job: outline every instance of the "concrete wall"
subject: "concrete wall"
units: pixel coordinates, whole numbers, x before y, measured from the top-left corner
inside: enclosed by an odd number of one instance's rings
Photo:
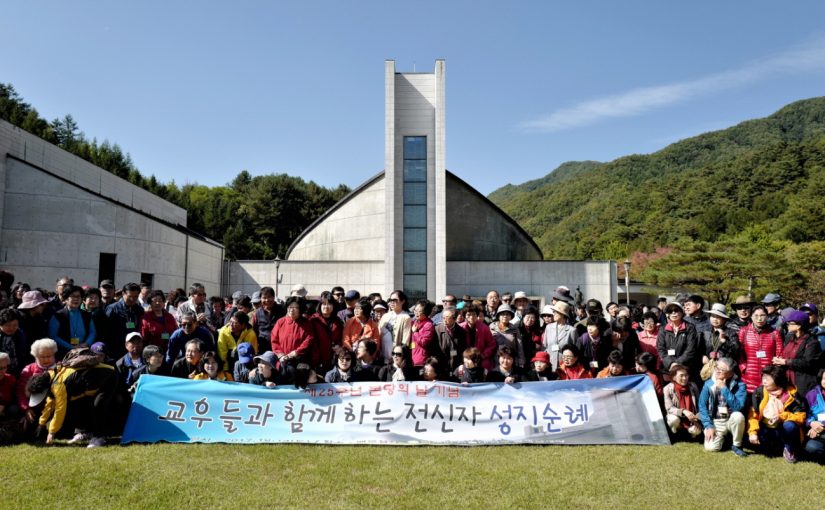
[[[539,261],[543,258],[541,253],[534,245],[528,235],[502,212],[486,199],[452,174],[447,173],[447,190],[446,261],[530,261]]]
[[[220,291],[223,250],[219,244],[198,239],[187,234],[183,228],[130,209],[128,203],[136,200],[144,211],[157,205],[158,214],[167,220],[186,221],[184,210],[146,192],[66,152],[0,120],[0,221],[0,267],[12,271],[18,280],[52,289],[57,278],[63,275],[72,276],[78,284],[97,285],[100,253],[116,253],[115,282],[118,286],[131,281],[139,281],[141,272],[154,274],[154,287],[166,290],[175,287],[185,287],[194,281],[202,281],[210,293]],[[36,164],[50,165],[41,169]]]
[[[464,261],[448,261],[447,293],[459,295],[466,293],[476,297],[484,296],[491,288],[500,291],[524,291],[533,299],[544,298],[547,302],[555,289],[562,285],[567,286],[574,293],[577,286],[581,289],[584,299],[597,298],[605,305],[608,301],[616,301],[616,261],[552,261],[518,262]]]
[[[319,223],[309,229],[293,246],[288,258],[292,260],[310,261],[315,260],[325,261],[362,260],[384,260],[385,246],[384,240],[386,225],[386,217],[384,176],[376,179],[364,188],[356,191]]]
[[[299,283],[305,286],[310,296],[316,296],[338,284],[347,289],[356,289],[363,294],[374,292],[380,292],[386,297],[392,289],[384,286],[384,261],[326,262],[297,261],[280,261],[277,271],[282,277],[277,285],[277,294],[283,298],[288,296],[292,287]],[[250,295],[264,286],[276,288],[276,262],[270,261],[233,261],[229,264],[228,287],[227,291],[231,293],[240,290]]]

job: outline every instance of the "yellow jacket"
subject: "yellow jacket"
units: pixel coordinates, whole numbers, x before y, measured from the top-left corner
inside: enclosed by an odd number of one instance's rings
[[[789,398],[784,403],[783,410],[779,415],[779,419],[783,422],[790,421],[802,427],[806,416],[806,404],[798,397],[796,388],[792,385],[788,385],[787,391]],[[764,409],[768,401],[768,394],[763,385],[759,387],[754,391],[753,398],[753,404],[749,412],[748,425],[748,434],[756,434],[758,433],[763,416]]]
[[[104,364],[99,364],[93,367],[79,370],[67,367],[60,367],[55,374],[50,370],[52,382],[44,409],[39,420],[39,424],[44,426],[48,424],[48,432],[55,435],[62,428],[69,402],[89,396],[96,396],[101,388],[97,386],[88,384],[90,380],[80,380],[86,371],[97,370],[111,370],[113,375],[114,367]]]
[[[246,328],[241,334],[237,342],[231,332],[230,326],[228,324],[219,330],[217,345],[217,352],[218,358],[222,360],[223,364],[223,369],[231,372],[235,368],[232,366],[228,366],[227,361],[229,353],[236,348],[238,344],[245,342],[250,343],[254,349],[256,354],[258,354],[258,340],[257,336],[252,328]]]

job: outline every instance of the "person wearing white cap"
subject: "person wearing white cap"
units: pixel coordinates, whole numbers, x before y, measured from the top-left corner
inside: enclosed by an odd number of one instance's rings
[[[544,350],[549,354],[549,360],[554,370],[558,369],[561,355],[561,349],[569,343],[575,343],[576,337],[576,329],[568,323],[568,319],[570,310],[570,305],[563,301],[558,301],[554,304],[545,306],[553,315],[553,322],[545,326],[542,342]]]
[[[511,322],[512,326],[518,327],[520,326],[525,311],[530,302],[530,301],[527,295],[524,291],[516,291],[512,299],[512,304],[514,308],[514,316]]]
[[[291,291],[290,296],[295,296],[303,298],[306,298],[308,292],[304,285],[301,284],[297,284],[292,287]]]
[[[725,305],[720,303],[714,303],[708,313],[711,331],[701,333],[702,362],[703,366],[700,375],[704,381],[712,376],[716,360],[722,357],[727,357],[735,360],[739,358],[740,346],[737,333],[726,326],[729,320]]]

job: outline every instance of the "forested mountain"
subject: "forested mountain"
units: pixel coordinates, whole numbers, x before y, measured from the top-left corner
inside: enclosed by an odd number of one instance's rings
[[[11,85],[0,83],[0,118],[7,121],[187,210],[187,226],[225,245],[227,259],[271,259],[278,255],[283,256],[293,240],[319,216],[351,190],[343,185],[331,189],[284,174],[274,174],[252,177],[247,171],[241,171],[233,181],[226,186],[208,187],[189,182],[179,187],[175,182],[159,183],[153,174],[147,178],[134,165],[129,155],[116,144],[87,139],[71,115],[50,122],[42,118],[34,107],[24,101]]]
[[[675,143],[653,154],[628,156],[556,178],[552,175],[561,170],[571,173],[567,164],[540,180],[495,190],[489,197],[532,235],[548,259],[623,259],[636,253],[649,254],[661,249],[683,251],[700,246],[706,251],[716,243],[728,242],[736,238],[757,238],[773,244],[773,250],[807,250],[802,244],[825,240],[825,201],[822,196],[825,179],[825,96],[792,103],[767,118],[748,121],[727,129],[704,134]]]

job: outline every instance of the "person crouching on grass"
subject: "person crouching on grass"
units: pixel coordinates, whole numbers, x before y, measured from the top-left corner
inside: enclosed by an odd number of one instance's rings
[[[209,351],[203,355],[199,365],[200,373],[194,376],[193,380],[234,381],[231,373],[224,371],[222,361],[215,352]]]
[[[109,365],[99,363],[85,368],[75,368],[59,365],[52,369],[32,377],[28,382],[27,391],[30,395],[29,406],[35,407],[45,400],[45,405],[39,420],[38,437],[43,429],[47,430],[46,444],[50,445],[61,435],[68,436],[71,430],[75,430],[75,436],[68,442],[75,443],[89,440],[88,448],[104,446],[106,442],[103,438],[104,429],[112,411],[111,404],[117,383],[117,379],[114,368]],[[78,357],[85,356],[94,357],[89,348],[80,350]]]
[[[670,371],[671,382],[663,390],[666,423],[674,436],[683,431],[687,432],[691,438],[697,438],[702,434],[703,430],[698,411],[699,391],[697,385],[689,380],[689,372],[686,366],[679,364],[672,364]]]
[[[614,377],[628,375],[628,373],[625,369],[622,353],[618,349],[610,352],[607,358],[608,366],[603,369],[598,373],[596,378],[601,378]]]
[[[539,351],[535,355],[531,360],[534,368],[528,373],[525,380],[534,382],[543,381],[550,381],[555,380],[559,377],[557,375],[553,370],[550,361],[550,354],[544,351]]]

